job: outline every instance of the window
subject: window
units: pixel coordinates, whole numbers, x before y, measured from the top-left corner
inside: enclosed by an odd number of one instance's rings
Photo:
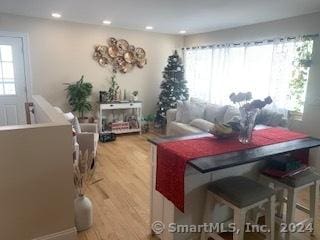
[[[278,40],[250,43],[222,45],[211,47],[191,49],[186,49],[184,53],[185,61],[185,72],[191,97],[199,98],[212,103],[223,104],[230,104],[229,95],[233,92],[244,92],[251,91],[254,98],[264,98],[269,95],[274,99],[273,107],[279,111],[294,110],[302,112],[303,108],[307,83],[308,75],[311,59],[313,43],[313,39],[292,39],[286,40]]]
[[[12,48],[10,45],[0,45],[0,95],[16,95],[14,70]]]

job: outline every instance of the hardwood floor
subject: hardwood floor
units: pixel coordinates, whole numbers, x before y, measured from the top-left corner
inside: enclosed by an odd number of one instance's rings
[[[99,144],[98,153],[98,165],[95,180],[104,179],[92,185],[91,185],[87,193],[94,205],[94,226],[90,229],[84,232],[78,234],[79,240],[123,240],[127,239],[134,240],[141,240],[149,239],[150,203],[150,190],[151,172],[149,152],[150,146],[146,140],[148,135],[128,135],[124,136],[119,136],[115,142]]]
[[[99,144],[98,153],[98,165],[95,177],[96,183],[90,186],[87,193],[94,205],[94,226],[88,230],[78,234],[78,240],[144,240],[151,239],[149,230],[150,208],[150,184],[151,180],[150,153],[150,146],[146,139],[151,135],[126,135],[124,136],[119,136],[115,142]],[[310,237],[309,234],[295,234],[292,240],[311,240],[320,238]],[[254,234],[246,235],[246,240],[258,240],[263,239],[260,235]],[[300,199],[303,204],[308,201],[308,191],[300,193]],[[297,214],[297,218],[301,218],[302,214]],[[320,217],[318,215],[318,224]]]

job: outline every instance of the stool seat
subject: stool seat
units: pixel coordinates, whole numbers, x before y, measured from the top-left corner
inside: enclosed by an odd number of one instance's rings
[[[283,183],[291,187],[296,188],[305,185],[309,183],[316,182],[314,181],[320,180],[320,175],[310,170],[308,170],[301,173],[295,174],[297,175],[290,176],[283,178],[277,178],[278,181]]]
[[[274,193],[274,191],[268,187],[267,187],[248,178],[240,176],[234,177],[229,177],[218,180],[209,185],[208,190],[223,198],[239,208],[244,208],[251,205],[255,203],[271,197]]]

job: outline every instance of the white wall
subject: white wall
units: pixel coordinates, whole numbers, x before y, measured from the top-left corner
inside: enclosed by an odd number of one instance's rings
[[[144,113],[149,113],[155,110],[157,99],[159,92],[159,86],[162,79],[162,70],[166,64],[167,58],[173,50],[182,46],[184,39],[180,36],[153,33],[141,31],[134,31],[110,27],[66,22],[58,20],[48,20],[3,14],[0,14],[0,31],[23,32],[29,34],[30,42],[30,54],[32,70],[33,88],[33,94],[39,94],[46,98],[52,104],[67,109],[65,94],[63,83],[78,81],[83,73],[86,80],[92,82],[94,86],[93,101],[97,102],[99,90],[105,90],[109,87],[110,75],[110,71],[101,67],[92,59],[93,49],[96,44],[106,44],[106,39],[110,37],[122,38],[127,40],[131,44],[142,47],[146,50],[148,63],[143,69],[134,68],[132,72],[124,75],[119,73],[118,80],[120,87],[129,91],[138,90],[141,99],[144,103]]]
[[[185,39],[185,46],[195,46],[220,43],[231,43],[244,41],[270,39],[271,38],[302,35],[307,34],[313,34],[320,33],[320,13],[305,15],[277,21],[257,24],[236,28],[217,31],[206,33],[187,36]],[[319,125],[320,113],[320,46],[319,39],[315,42],[313,56],[313,64],[310,71],[309,82],[307,92],[307,96],[303,121],[296,121],[291,124],[291,128],[305,132],[313,136],[320,137],[320,129]],[[313,151],[314,156],[312,160],[314,165],[317,165],[320,169],[320,162],[315,160],[320,157],[320,153],[314,153]]]

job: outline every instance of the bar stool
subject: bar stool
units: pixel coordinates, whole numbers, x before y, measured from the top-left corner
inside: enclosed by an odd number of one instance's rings
[[[247,212],[252,209],[267,203],[266,222],[269,231],[266,235],[268,240],[274,240],[274,228],[275,224],[274,220],[275,212],[275,197],[274,192],[271,188],[267,187],[248,178],[240,176],[235,177],[230,177],[221,179],[210,184],[208,188],[204,213],[203,218],[203,222],[209,224],[212,220],[211,218],[214,212],[213,209],[215,204],[218,203],[223,204],[233,209],[234,220],[235,226],[238,231],[233,233],[233,240],[243,240],[244,236]],[[212,237],[216,240],[222,240],[224,239],[215,232],[209,233],[202,231],[201,240],[207,240],[208,237]]]
[[[313,235],[316,229],[316,225],[315,222],[318,211],[317,204],[319,199],[319,195],[320,175],[311,170],[308,170],[301,173],[296,174],[292,176],[283,178],[275,178],[262,174],[261,175],[261,180],[266,183],[271,187],[275,189],[277,188],[282,193],[278,201],[279,206],[277,214],[281,217],[280,221],[283,222],[282,215],[283,217],[283,206],[285,202],[287,204],[286,215],[286,219],[285,221],[287,228],[291,223],[300,224],[312,223],[313,227],[313,231],[310,233]],[[310,209],[307,208],[297,203],[297,196],[299,191],[308,187],[310,187]],[[309,214],[309,218],[299,223],[295,223],[295,213],[296,209],[298,209],[308,214]],[[286,240],[290,240],[293,233],[287,232],[286,236]],[[287,198],[285,198],[284,193],[287,192]]]

